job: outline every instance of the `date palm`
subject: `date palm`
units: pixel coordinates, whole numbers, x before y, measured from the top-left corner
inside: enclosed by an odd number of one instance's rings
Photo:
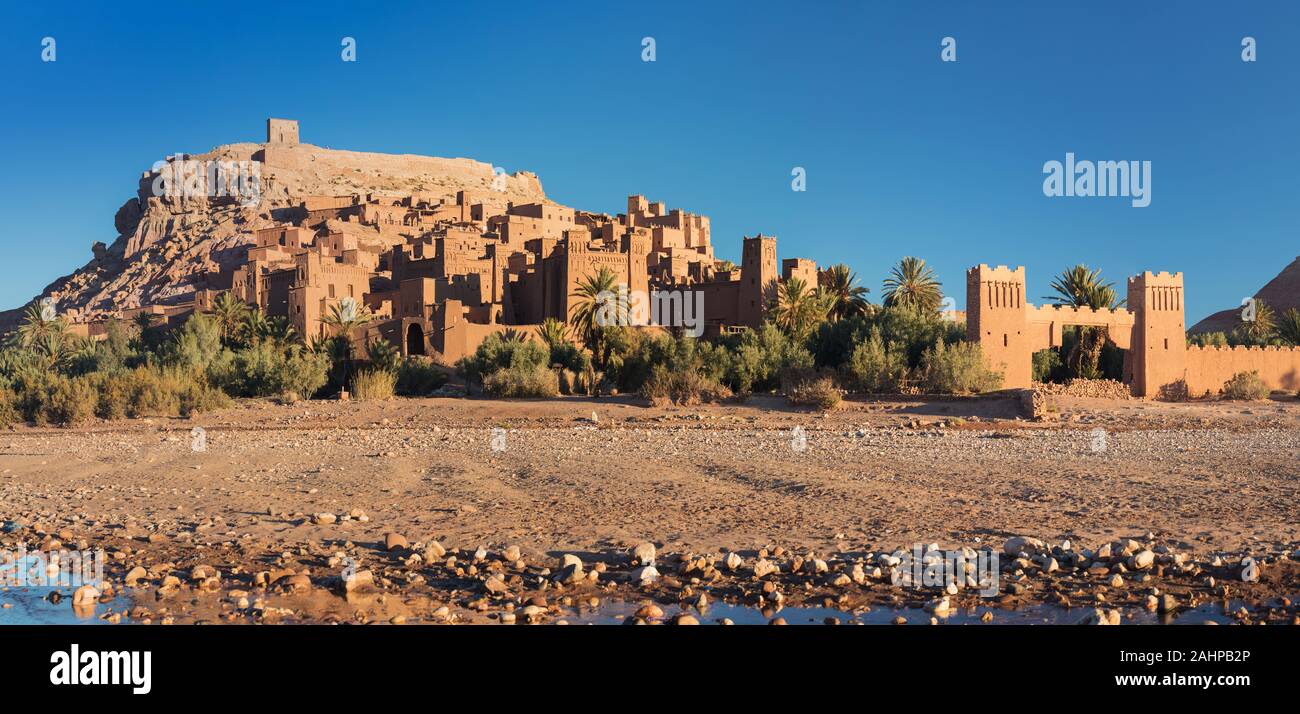
[[[239,340],[244,321],[250,309],[246,303],[239,299],[230,291],[224,291],[215,298],[210,311],[215,319],[220,330],[223,342],[231,345]]]
[[[1083,264],[1078,264],[1062,272],[1050,284],[1054,294],[1043,298],[1060,306],[1099,309],[1115,309],[1124,304],[1125,300],[1120,298],[1112,283],[1105,282],[1098,269],[1091,269]],[[1066,360],[1066,364],[1075,376],[1091,378],[1097,376],[1101,352],[1109,336],[1107,327],[1081,326],[1078,330],[1078,337]]]
[[[267,317],[259,308],[254,308],[247,311],[243,317],[240,328],[240,334],[243,340],[250,344],[258,341],[265,337],[269,329],[269,322]]]
[[[846,318],[865,314],[868,309],[867,294],[870,289],[857,285],[857,277],[845,264],[837,264],[830,267],[819,275],[820,288],[828,295],[831,302],[828,312],[828,318],[834,321]]]
[[[799,339],[805,338],[815,325],[825,319],[834,297],[818,290],[813,290],[800,278],[792,277],[777,285],[774,297],[768,306],[768,319],[786,334]]]
[[[553,350],[556,348],[569,342],[567,329],[567,325],[563,322],[551,317],[547,317],[536,329],[538,335],[542,342],[549,348]]]
[[[369,309],[359,303],[353,297],[343,297],[335,304],[330,306],[329,310],[325,316],[321,318],[321,322],[332,329],[336,335],[349,336],[354,329],[369,323],[375,318]]]
[[[61,342],[67,327],[63,319],[57,315],[51,302],[43,303],[33,303],[25,309],[23,319],[17,330],[15,337],[18,346],[29,349],[34,349],[39,346],[47,347],[52,339],[57,342]]]
[[[1247,342],[1251,344],[1266,344],[1276,335],[1278,326],[1278,318],[1274,310],[1262,300],[1254,299],[1253,304],[1253,315],[1243,310],[1236,332]]]
[[[569,321],[587,348],[591,349],[595,363],[603,367],[606,361],[607,334],[610,329],[626,324],[626,306],[617,300],[618,283],[616,275],[610,269],[602,267],[596,274],[579,280],[576,291],[570,296],[578,300],[571,306]]]
[[[903,307],[910,308],[926,313],[937,312],[942,302],[941,284],[933,271],[922,259],[908,256],[902,259],[898,265],[891,269],[890,277],[884,280],[883,303],[889,307]]]
[[[1277,334],[1283,341],[1292,346],[1300,346],[1300,311],[1295,308],[1291,308],[1284,312],[1278,322],[1276,330]]]

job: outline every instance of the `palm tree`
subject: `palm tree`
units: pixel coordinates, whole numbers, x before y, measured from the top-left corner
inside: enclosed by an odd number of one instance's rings
[[[282,347],[300,342],[300,336],[294,326],[286,316],[278,316],[267,320],[263,335]]]
[[[1120,299],[1112,283],[1103,282],[1099,269],[1089,269],[1086,265],[1078,264],[1053,279],[1051,286],[1056,295],[1044,296],[1044,300],[1053,300],[1055,305],[1075,307],[1086,307],[1096,309],[1114,309],[1124,304],[1125,300]]]
[[[603,266],[596,275],[579,280],[577,290],[570,296],[579,299],[571,308],[569,321],[585,345],[592,351],[594,359],[602,368],[606,360],[606,334],[609,329],[627,324],[626,305],[617,301],[617,275]]]
[[[798,338],[804,338],[817,323],[825,319],[828,311],[832,307],[833,296],[818,290],[810,290],[802,278],[792,277],[787,280],[779,283],[776,289],[775,296],[768,306],[768,319],[788,335]]]
[[[22,323],[18,327],[15,337],[17,345],[21,347],[31,349],[41,344],[46,344],[51,335],[56,340],[60,341],[66,331],[67,326],[62,317],[57,315],[51,302],[31,303],[25,310]]]
[[[832,321],[865,314],[868,309],[867,294],[869,289],[857,285],[857,277],[845,264],[836,264],[819,274],[819,287],[828,294],[831,301],[828,316]]]
[[[336,335],[349,336],[354,329],[372,321],[374,317],[370,310],[351,297],[343,297],[335,304],[330,306],[330,310],[326,316],[321,318],[321,322],[332,328]]]
[[[244,316],[240,329],[240,333],[245,341],[251,344],[266,336],[269,328],[269,323],[265,314],[259,308],[254,308],[247,311]]]
[[[1091,269],[1082,263],[1064,271],[1052,281],[1051,286],[1055,294],[1043,297],[1059,306],[1099,309],[1114,309],[1121,306],[1126,301],[1118,296],[1113,283],[1105,283],[1098,269]],[[1066,364],[1076,377],[1096,377],[1102,349],[1109,337],[1107,328],[1082,326],[1077,329],[1078,338],[1066,359]]]
[[[212,304],[211,313],[214,317],[220,329],[223,341],[229,344],[237,342],[245,319],[250,310],[248,305],[237,297],[230,291],[224,291],[218,295]]]
[[[547,317],[536,330],[539,337],[544,344],[549,348],[553,350],[557,347],[568,343],[567,325],[563,322],[551,317]]]
[[[884,304],[889,307],[907,307],[926,313],[937,312],[942,301],[941,284],[937,279],[932,269],[928,267],[923,259],[912,257],[904,257],[897,266],[891,269],[891,276],[884,281]]]
[[[1274,337],[1278,327],[1278,320],[1275,311],[1261,300],[1255,299],[1253,303],[1254,313],[1252,319],[1246,319],[1243,314],[1235,331],[1243,337],[1246,342],[1253,344],[1266,344]]]
[[[1290,308],[1282,314],[1277,326],[1276,331],[1279,337],[1288,344],[1294,346],[1300,346],[1300,311],[1295,308]]]

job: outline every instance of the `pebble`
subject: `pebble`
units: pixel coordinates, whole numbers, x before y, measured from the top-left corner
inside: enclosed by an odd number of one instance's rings
[[[1133,554],[1128,561],[1128,566],[1135,570],[1143,570],[1152,566],[1155,559],[1155,554],[1150,550],[1143,549]]]
[[[655,564],[656,550],[654,544],[647,542],[643,542],[634,547],[633,553],[633,557],[636,562],[641,565],[653,566]]]
[[[644,566],[632,571],[631,576],[632,581],[641,584],[653,583],[658,578],[660,574],[654,566]]]
[[[100,591],[90,585],[83,585],[74,592],[72,602],[73,606],[80,606],[91,605],[97,602],[100,595]]]
[[[385,535],[385,549],[389,551],[397,549],[404,549],[409,548],[409,543],[405,537],[398,533],[390,532]]]

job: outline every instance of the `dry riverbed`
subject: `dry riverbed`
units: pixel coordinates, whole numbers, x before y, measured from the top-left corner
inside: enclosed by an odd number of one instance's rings
[[[447,398],[370,403],[306,402],[288,407],[256,401],[186,420],[127,420],[72,429],[16,428],[0,434],[0,549],[105,549],[109,584],[92,616],[120,622],[584,622],[606,611],[641,621],[715,621],[734,604],[756,608],[764,622],[807,604],[860,621],[1017,621],[1014,612],[1054,607],[1053,621],[1145,621],[1146,613],[1246,622],[1293,622],[1297,616],[1297,457],[1300,453],[1300,401],[1175,403],[1059,397],[1053,422],[1024,421],[1017,400],[1002,398],[852,400],[830,415],[790,409],[778,398],[754,397],[742,405],[651,408],[625,398],[516,402]],[[914,546],[999,553],[998,593],[982,598],[974,581],[924,589],[894,584]]]

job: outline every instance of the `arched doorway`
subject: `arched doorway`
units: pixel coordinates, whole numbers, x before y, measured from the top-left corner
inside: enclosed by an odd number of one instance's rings
[[[417,323],[412,323],[407,327],[406,342],[406,351],[408,356],[415,355],[425,355],[423,331]]]

